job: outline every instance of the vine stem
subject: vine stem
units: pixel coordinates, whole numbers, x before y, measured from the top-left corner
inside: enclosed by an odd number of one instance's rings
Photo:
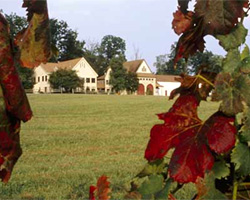
[[[197,76],[196,74],[196,77],[201,79],[210,85],[214,88],[215,87],[214,84],[204,77],[202,75],[198,74]]]
[[[235,181],[233,187],[233,200],[237,200],[237,193],[238,187],[238,183],[239,182]]]
[[[250,182],[245,182],[247,183],[240,183],[239,186],[250,186]]]

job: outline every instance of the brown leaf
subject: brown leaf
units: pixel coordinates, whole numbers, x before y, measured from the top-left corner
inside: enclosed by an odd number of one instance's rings
[[[187,60],[189,57],[190,56],[194,55],[197,51],[203,52],[205,46],[205,42],[203,38],[204,37],[204,33],[202,27],[202,19],[199,18],[194,20],[192,24],[189,29],[187,29],[179,39],[177,45],[174,59],[174,63],[177,63],[181,58],[185,58]]]
[[[195,6],[195,14],[197,18],[202,18],[202,25],[204,32],[205,36],[207,34],[213,35],[220,34],[226,34],[230,32],[234,26],[238,24],[238,18],[242,18],[244,16],[244,12],[243,8],[247,0],[197,0],[197,2]]]
[[[125,195],[124,199],[130,199],[137,200],[141,200],[142,199],[142,195],[138,192],[136,191],[132,191],[134,192],[131,192]]]
[[[196,94],[197,98],[200,100],[206,100],[206,99],[213,88],[213,86],[214,80],[217,74],[216,73],[208,72],[200,72],[198,75],[194,76],[187,75],[182,73],[180,78],[176,78],[176,82],[177,81],[181,82],[181,86],[178,88],[172,91],[169,98],[172,99],[177,95],[180,94],[180,95],[188,93]]]
[[[188,12],[185,14],[183,14],[180,10],[179,8],[175,13],[173,13],[174,18],[172,22],[172,27],[177,35],[179,35],[185,32],[186,31],[190,28],[192,24],[192,20],[193,12]]]
[[[37,66],[41,63],[46,63],[50,57],[51,53],[50,46],[50,33],[48,13],[46,0],[42,1],[36,0],[24,0],[23,7],[27,7],[29,24],[28,28],[18,34],[15,40],[16,45],[19,47],[20,53],[19,58],[22,65],[26,67],[33,68]]]

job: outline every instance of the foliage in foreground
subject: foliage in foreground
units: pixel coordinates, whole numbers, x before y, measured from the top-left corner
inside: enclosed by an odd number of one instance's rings
[[[2,14],[0,14],[0,62],[0,66],[1,70],[0,75],[0,152],[0,177],[3,182],[8,182],[15,164],[22,153],[19,138],[20,127],[21,119],[24,123],[32,118],[32,112],[29,103],[21,83],[16,67],[18,65],[32,68],[38,65],[42,62],[46,62],[50,55],[49,35],[49,22],[48,18],[47,5],[46,1],[28,1],[24,0],[23,5],[27,10],[28,27],[15,35],[14,42],[12,37],[14,33],[10,31],[8,23]]]
[[[250,7],[248,0],[223,0],[219,1],[207,0],[197,0],[193,11],[187,11],[189,0],[180,0],[178,10],[174,13],[173,28],[177,34],[181,36],[177,44],[174,62],[176,63],[183,58],[187,60],[198,51],[203,52],[205,45],[204,36],[211,35],[218,39],[220,45],[228,52],[222,63],[222,71],[216,75],[207,62],[200,66],[196,75],[190,76],[183,74],[180,79],[181,86],[172,92],[170,98],[178,97],[172,107],[166,112],[158,115],[159,119],[163,120],[162,124],[155,125],[151,130],[150,139],[145,152],[145,158],[149,161],[146,166],[131,182],[131,187],[126,198],[133,199],[175,199],[174,195],[188,184],[192,183],[196,184],[197,192],[190,199],[249,199],[250,173],[250,113],[249,109],[250,105],[250,53],[247,44],[242,52],[238,49],[244,43],[248,32],[243,25],[243,21]],[[199,119],[197,112],[200,102],[206,100],[212,91],[212,101],[219,101],[220,105],[217,111],[204,121]],[[165,158],[167,155],[171,157],[170,162],[166,162]],[[173,152],[168,151],[174,148]]]

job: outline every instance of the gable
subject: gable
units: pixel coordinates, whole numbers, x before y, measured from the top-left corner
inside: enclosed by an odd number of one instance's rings
[[[82,58],[73,68],[73,70],[75,70],[78,76],[82,78],[87,77],[97,77],[98,75],[95,71],[86,60],[87,59]]]
[[[40,76],[51,74],[45,70],[42,66],[43,65],[40,65],[34,69],[34,75],[35,77]]]
[[[152,74],[152,72],[150,68],[144,60],[140,65],[136,72],[137,73],[148,73]]]

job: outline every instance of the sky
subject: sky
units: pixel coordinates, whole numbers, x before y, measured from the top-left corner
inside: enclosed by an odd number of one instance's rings
[[[104,35],[113,35],[123,38],[126,42],[126,55],[128,60],[133,60],[135,53],[135,49],[138,49],[141,58],[146,60],[150,67],[155,71],[155,69],[153,65],[156,60],[156,56],[170,53],[170,48],[173,43],[178,40],[179,36],[176,35],[172,29],[172,24],[173,12],[175,12],[177,8],[177,0],[47,0],[48,3],[49,17],[66,21],[71,28],[79,33],[78,39],[88,41],[100,42]],[[10,14],[11,12],[16,13],[21,16],[25,16],[26,12],[24,8],[21,8],[22,4],[22,0],[1,0],[1,8],[4,13]],[[217,41],[211,37],[205,37],[207,49],[212,51],[217,54],[224,55],[225,53],[223,49],[219,46]]]

